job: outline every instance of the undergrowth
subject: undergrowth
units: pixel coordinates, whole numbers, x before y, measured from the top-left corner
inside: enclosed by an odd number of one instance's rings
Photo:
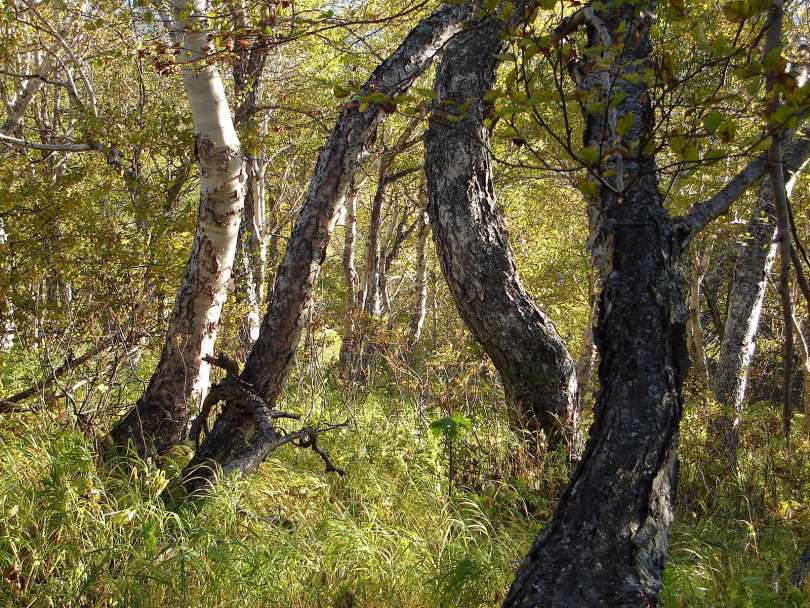
[[[517,565],[542,525],[548,521],[569,473],[561,453],[536,463],[525,457],[525,444],[496,421],[470,412],[471,431],[454,446],[458,469],[451,485],[448,476],[448,445],[430,429],[431,414],[405,398],[374,390],[352,405],[352,424],[323,440],[338,464],[348,470],[345,478],[324,474],[321,461],[307,451],[280,449],[253,477],[222,483],[205,502],[163,501],[164,490],[191,452],[183,445],[161,461],[126,459],[99,461],[92,441],[41,413],[15,417],[0,424],[0,603],[5,606],[116,607],[391,607],[499,606]],[[794,464],[788,467],[777,438],[743,437],[761,448],[745,457],[734,480],[712,475],[712,464],[702,448],[702,408],[689,408],[683,429],[681,485],[663,596],[664,607],[806,606],[809,597],[787,583],[787,574],[801,548],[810,540],[807,505],[807,445],[798,445]],[[772,407],[754,412],[750,435],[779,426]],[[484,450],[494,450],[485,466],[481,466]]]

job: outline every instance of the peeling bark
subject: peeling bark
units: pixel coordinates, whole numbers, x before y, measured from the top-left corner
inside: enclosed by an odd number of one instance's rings
[[[180,290],[177,295],[160,360],[143,395],[132,409],[110,432],[115,445],[125,445],[130,439],[139,453],[166,450],[184,437],[190,416],[192,402],[202,400],[208,388],[209,364],[202,358],[212,352],[231,274],[244,199],[245,166],[238,136],[235,130],[221,77],[215,66],[204,64],[210,48],[205,24],[206,7],[203,0],[194,0],[192,12],[185,22],[175,22],[173,34],[183,30],[182,43],[183,83],[191,108],[196,136],[195,149],[200,175],[200,199],[195,239]],[[188,6],[185,0],[176,0],[175,9],[178,15]]]
[[[265,297],[267,254],[267,245],[265,221],[265,176],[268,164],[266,159],[248,153],[245,159],[246,173],[244,217],[240,225],[237,248],[238,270],[234,277],[236,297],[247,304],[247,314],[243,322],[240,337],[243,345],[247,351],[257,339],[260,331],[261,313]],[[253,123],[258,110],[257,104],[261,90],[262,78],[269,47],[258,40],[249,48],[237,50],[237,59],[232,70],[237,106],[234,117],[236,129],[258,129]],[[247,18],[243,7],[239,5],[233,19],[237,31],[245,30]]]
[[[249,384],[270,408],[275,404],[291,368],[301,335],[307,324],[315,285],[338,214],[382,116],[381,107],[373,103],[360,112],[360,101],[356,98],[341,112],[334,129],[319,157],[305,202],[295,223],[262,325],[260,335],[249,356],[240,377]],[[256,414],[234,403],[226,403],[211,431],[200,445],[188,467],[187,488],[194,490],[212,481],[216,464],[228,472],[252,472],[276,446],[261,433],[256,434]],[[435,56],[474,14],[474,6],[447,5],[422,20],[408,35],[398,49],[375,70],[360,90],[363,96],[373,91],[392,97],[403,93],[429,65]]]
[[[492,360],[500,375],[519,427],[544,431],[551,446],[562,438],[562,429],[576,421],[576,381],[574,364],[552,322],[535,304],[523,287],[517,273],[504,219],[498,208],[493,184],[488,132],[483,123],[484,104],[481,98],[493,88],[498,62],[495,56],[502,48],[503,22],[489,18],[480,27],[463,33],[452,41],[437,72],[434,88],[437,98],[426,139],[427,208],[442,269],[462,319]],[[468,110],[458,108],[462,100],[473,100]],[[446,119],[448,114],[465,114],[462,119],[451,121]]]

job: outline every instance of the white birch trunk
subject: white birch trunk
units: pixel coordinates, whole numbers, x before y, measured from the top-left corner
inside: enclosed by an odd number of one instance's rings
[[[424,182],[420,187],[420,204],[417,233],[416,254],[415,294],[414,307],[411,319],[411,327],[409,339],[409,344],[413,345],[420,339],[426,315],[426,308],[428,291],[427,284],[428,235],[430,230],[429,217],[425,209],[427,194]]]
[[[200,201],[196,235],[184,278],[176,299],[160,361],[142,398],[112,432],[114,441],[121,445],[131,438],[140,452],[165,450],[183,438],[190,416],[190,404],[202,400],[209,386],[209,366],[201,357],[212,353],[231,275],[245,193],[245,163],[219,71],[206,60],[213,50],[206,28],[206,3],[201,0],[188,4],[182,0],[174,0],[175,32],[182,30],[183,85],[191,107],[196,136],[195,144],[200,176]]]

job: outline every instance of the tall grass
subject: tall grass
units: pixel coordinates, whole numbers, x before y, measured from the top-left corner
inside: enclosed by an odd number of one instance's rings
[[[204,503],[164,503],[161,493],[191,452],[184,445],[159,462],[128,459],[99,463],[90,440],[42,415],[15,418],[0,425],[0,602],[3,606],[138,607],[402,607],[498,606],[520,561],[541,525],[547,521],[568,473],[563,459],[552,456],[537,464],[520,455],[526,444],[496,419],[470,413],[474,427],[457,448],[458,474],[449,488],[446,446],[428,430],[432,414],[392,391],[370,391],[351,406],[353,424],[323,441],[347,476],[324,475],[321,460],[307,451],[280,449],[252,478],[226,481]],[[665,577],[664,606],[678,607],[805,606],[808,598],[787,583],[785,574],[810,532],[806,505],[796,498],[807,479],[807,445],[801,445],[795,466],[788,472],[778,445],[765,443],[735,479],[711,479],[701,440],[699,412],[690,410],[683,437],[683,479],[670,561]],[[335,417],[347,413],[326,411],[339,399],[325,388],[320,410]],[[767,410],[749,431],[756,435],[771,422]],[[296,400],[295,388],[287,396],[288,403]]]

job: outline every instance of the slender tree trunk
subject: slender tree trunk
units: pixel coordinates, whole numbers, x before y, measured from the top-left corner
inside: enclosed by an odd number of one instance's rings
[[[589,294],[590,312],[583,335],[580,351],[575,364],[578,390],[577,392],[578,408],[580,412],[585,408],[586,402],[593,389],[593,370],[596,360],[597,353],[594,341],[594,325],[598,312],[596,293],[597,286],[593,277],[589,277]]]
[[[42,60],[32,76],[22,81],[13,96],[9,104],[8,115],[0,128],[0,132],[10,135],[17,133],[26,111],[39,90],[43,87],[54,68],[55,46],[45,50]]]
[[[230,280],[244,198],[245,166],[239,140],[233,124],[223,84],[218,71],[213,65],[204,65],[211,46],[207,39],[206,6],[204,0],[194,0],[192,13],[184,20],[178,15],[187,9],[186,0],[176,0],[177,30],[184,30],[182,41],[183,83],[191,108],[196,134],[195,148],[200,174],[200,200],[196,232],[191,254],[181,286],[177,295],[160,360],[145,392],[134,407],[110,432],[114,443],[121,446],[131,439],[139,452],[163,451],[184,438],[191,411],[191,403],[202,399],[208,388],[209,366],[201,357],[212,353],[222,309]]]
[[[793,330],[795,331],[795,342],[799,347],[799,352],[802,364],[803,387],[802,394],[802,410],[805,416],[804,420],[803,431],[806,437],[810,435],[810,421],[808,421],[808,415],[810,415],[810,350],[804,330],[795,313],[791,316]],[[795,305],[793,308],[795,312]]]
[[[620,141],[648,141],[654,129],[654,115],[644,78],[624,78],[652,69],[650,30],[655,8],[653,2],[585,6],[580,14],[587,23],[588,48],[579,55],[595,58],[583,74],[580,85],[592,101],[585,108],[585,146],[594,146],[601,160],[594,170],[598,195],[589,199],[592,255],[602,282],[595,336],[600,355],[599,378],[601,388],[586,451],[551,521],[540,534],[518,572],[503,606],[543,608],[641,607],[657,605],[667,550],[677,472],[678,429],[682,410],[681,388],[688,366],[685,324],[684,280],[676,267],[681,253],[659,189],[655,159],[640,145],[622,154]],[[620,136],[615,125],[626,115],[633,116],[633,125]],[[613,44],[622,44],[622,53],[616,53]]]
[[[427,208],[442,269],[462,319],[492,360],[499,372],[518,427],[544,431],[551,446],[562,438],[562,430],[576,420],[576,379],[573,361],[550,319],[538,308],[522,286],[517,273],[504,219],[497,209],[489,150],[489,132],[483,125],[484,104],[481,99],[493,88],[498,62],[495,56],[504,47],[500,37],[506,26],[501,22],[488,17],[482,25],[461,34],[449,44],[435,79],[436,105],[426,137]],[[468,111],[458,108],[459,100],[474,100]],[[465,114],[462,119],[447,121],[448,114]]]
[[[382,153],[379,164],[377,179],[377,186],[372,203],[366,247],[365,264],[365,283],[363,310],[371,317],[380,317],[382,313],[383,299],[381,280],[383,261],[381,254],[381,241],[382,213],[387,189],[395,176],[389,175],[393,163],[396,157],[419,140],[410,138],[417,125],[417,121],[412,121],[402,132],[393,146]]]
[[[342,264],[346,291],[343,335],[339,357],[340,368],[344,373],[348,373],[352,370],[356,352],[356,327],[357,317],[362,304],[362,295],[360,291],[360,282],[356,271],[357,203],[365,179],[359,184],[352,183],[345,203],[344,226],[344,245],[342,259]]]
[[[692,347],[691,354],[700,379],[710,385],[709,369],[702,326],[700,310],[701,292],[701,285],[709,263],[709,249],[701,253],[697,247],[697,242],[692,243],[692,264],[689,288],[689,312],[688,333]]]
[[[0,284],[0,354],[8,353],[12,350],[15,342],[16,332],[16,326],[14,320],[14,309],[10,293],[11,288],[10,279],[11,275],[8,263],[11,259],[8,242],[8,238],[2,218],[0,218],[0,254],[3,258],[3,262],[0,262],[3,273],[3,278]]]
[[[746,241],[738,246],[734,258],[734,272],[728,298],[728,310],[714,376],[714,396],[721,408],[721,414],[709,420],[708,433],[710,447],[733,459],[738,443],[738,429],[744,404],[749,370],[756,346],[756,336],[768,281],[776,255],[774,205],[773,188],[769,177],[764,177],[761,185],[757,200],[747,227]]]
[[[360,112],[360,99],[353,99],[342,112],[332,133],[319,157],[305,202],[294,226],[261,329],[261,333],[248,358],[241,376],[270,407],[274,405],[289,374],[301,335],[306,325],[314,289],[337,216],[375,130],[382,118],[381,106],[373,103]],[[435,56],[474,14],[475,6],[446,5],[421,21],[408,35],[398,49],[375,70],[361,89],[361,96],[373,92],[391,97],[402,94],[429,65]],[[265,433],[257,433],[255,413],[227,403],[210,432],[200,445],[188,468],[187,487],[192,490],[205,486],[213,476],[212,464],[219,464],[225,473],[253,471],[276,446]]]
[[[245,206],[238,236],[237,255],[239,262],[239,271],[235,277],[236,298],[247,304],[247,313],[243,322],[240,338],[246,353],[258,337],[265,294],[267,257],[267,246],[265,220],[265,175],[269,161],[249,153],[245,159],[246,173]],[[268,45],[257,40],[251,47],[237,51],[237,59],[232,70],[237,106],[234,119],[236,129],[259,129],[253,122],[257,113],[263,73],[268,53]],[[239,6],[234,16],[235,29],[240,33],[248,27],[244,6]],[[245,42],[244,38],[238,38],[238,42]]]
[[[419,193],[420,206],[417,211],[418,215],[416,253],[415,294],[413,311],[411,315],[410,333],[408,343],[412,345],[419,341],[426,316],[427,294],[428,296],[427,283],[428,240],[430,229],[429,217],[425,209],[427,201],[427,194],[426,185],[422,182]]]
[[[267,253],[264,219],[265,213],[265,175],[268,164],[266,160],[251,156],[246,158],[247,175],[244,212],[240,229],[237,258],[240,266],[237,278],[237,291],[246,302],[248,309],[241,333],[241,341],[248,351],[258,337],[260,327],[262,306],[265,296]]]

